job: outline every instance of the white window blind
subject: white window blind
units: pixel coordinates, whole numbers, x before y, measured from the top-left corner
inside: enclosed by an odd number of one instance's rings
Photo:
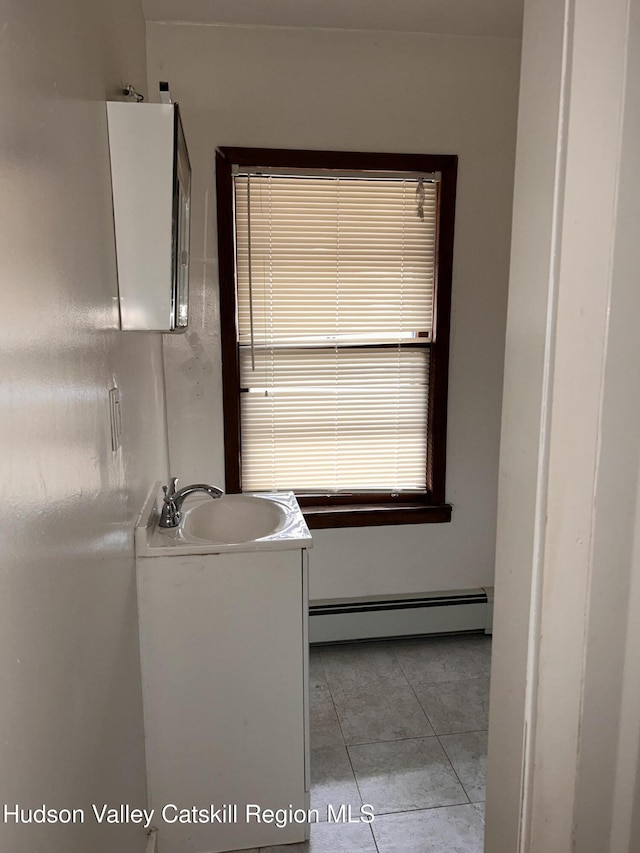
[[[426,466],[429,351],[433,325],[437,195],[437,177],[310,177],[243,173],[235,176],[238,329],[240,354],[241,423],[244,490],[289,489],[324,492],[425,490]]]

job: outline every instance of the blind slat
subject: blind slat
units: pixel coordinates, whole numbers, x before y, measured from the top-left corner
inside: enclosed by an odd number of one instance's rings
[[[405,345],[419,336],[423,341],[432,338],[437,192],[434,182],[423,183],[422,218],[417,215],[416,179],[369,180],[346,178],[331,180],[281,176],[235,176],[236,196],[237,287],[240,365],[243,480],[244,489],[365,490],[371,489],[420,490],[425,489],[428,400],[429,349]],[[378,348],[375,344],[397,343],[397,347]]]

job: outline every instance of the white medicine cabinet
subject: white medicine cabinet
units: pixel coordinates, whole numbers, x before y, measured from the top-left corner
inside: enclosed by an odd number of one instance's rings
[[[189,240],[189,221],[191,170],[178,105],[123,102],[108,102],[107,106],[121,330],[182,331],[188,326]]]

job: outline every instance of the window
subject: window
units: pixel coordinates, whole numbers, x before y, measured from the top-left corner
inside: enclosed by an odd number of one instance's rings
[[[216,156],[227,491],[295,490],[310,527],[323,527],[450,520],[451,508],[445,501],[446,415],[452,253],[457,157],[446,155],[392,155],[224,148]]]

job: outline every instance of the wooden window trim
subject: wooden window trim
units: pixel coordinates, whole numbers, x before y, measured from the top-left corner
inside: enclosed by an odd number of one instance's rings
[[[239,377],[239,355],[236,319],[235,261],[232,167],[283,167],[333,170],[415,172],[441,172],[441,180],[438,186],[438,227],[436,241],[436,273],[434,303],[434,341],[431,348],[429,384],[427,449],[426,492],[417,494],[383,494],[297,495],[310,528],[441,522],[451,521],[451,508],[445,498],[447,412],[452,273],[457,169],[457,155],[390,154],[224,147],[216,151],[216,175],[224,427],[226,491],[232,493],[242,492],[242,472]]]

